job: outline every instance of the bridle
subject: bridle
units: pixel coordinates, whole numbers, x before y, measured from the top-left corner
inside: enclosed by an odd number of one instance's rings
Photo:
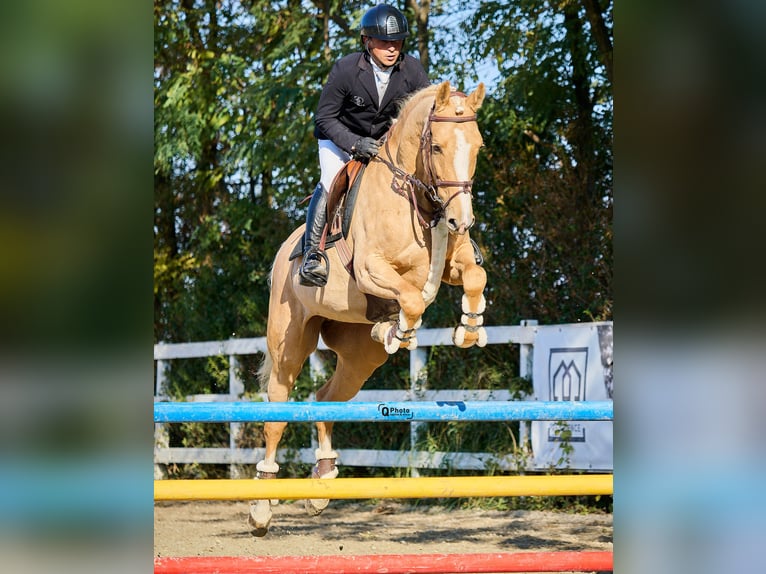
[[[410,200],[421,225],[425,229],[435,226],[443,218],[447,206],[459,195],[465,193],[472,197],[472,190],[473,180],[458,181],[442,180],[436,177],[433,162],[431,124],[437,122],[463,123],[476,120],[476,115],[464,116],[440,116],[435,114],[435,102],[426,121],[420,138],[419,151],[425,171],[425,178],[430,183],[425,183],[413,175],[406,172],[394,164],[389,147],[389,139],[386,135],[384,147],[387,159],[377,155],[374,159],[382,162],[392,171],[393,175],[391,186],[395,192]],[[416,187],[422,189],[425,196],[435,207],[432,220],[427,223],[420,212],[415,191]],[[438,192],[439,187],[455,187],[459,189],[445,201],[439,197]],[[452,92],[450,96],[459,96],[466,97],[461,92]]]

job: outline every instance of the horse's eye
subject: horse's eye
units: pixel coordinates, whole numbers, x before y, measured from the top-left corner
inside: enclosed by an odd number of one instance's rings
[[[438,154],[442,153],[442,148],[440,145],[436,144],[435,144],[433,145],[432,146],[432,153],[434,153]]]

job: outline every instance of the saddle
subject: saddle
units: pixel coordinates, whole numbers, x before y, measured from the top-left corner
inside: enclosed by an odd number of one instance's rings
[[[348,235],[351,219],[366,163],[352,159],[345,164],[334,178],[329,191],[328,190],[326,221],[319,248],[323,250],[336,247],[347,271],[353,276],[353,256],[345,240]],[[288,259],[292,260],[302,255],[304,251],[304,236],[300,237]]]
[[[335,247],[344,266],[351,277],[355,279],[353,268],[353,255],[345,240],[348,235],[352,216],[366,164],[353,159],[347,162],[335,177],[328,194],[327,207],[327,217],[319,248],[324,250]],[[384,299],[369,294],[365,294],[367,301],[366,317],[373,322],[381,321],[398,315],[400,307],[396,301]],[[305,236],[301,235],[289,257],[292,260],[302,255],[304,250],[303,244]]]

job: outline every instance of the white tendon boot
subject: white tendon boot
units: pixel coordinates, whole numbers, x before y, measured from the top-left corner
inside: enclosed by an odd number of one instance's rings
[[[311,478],[328,479],[333,479],[337,477],[339,473],[338,469],[335,463],[339,453],[334,451],[324,452],[317,450],[315,454],[317,462],[312,471]],[[307,499],[305,505],[307,513],[311,516],[318,516],[329,504],[330,499]]]
[[[273,500],[263,499],[251,502],[248,520],[248,524],[253,527],[252,534],[257,537],[262,537],[267,533],[272,516],[271,506],[277,504],[279,500]],[[272,463],[262,460],[256,464],[257,475],[255,480],[275,479],[279,470],[279,466],[276,462]]]
[[[481,297],[477,312],[475,313],[470,312],[470,307],[467,296],[464,294],[462,298],[462,310],[461,323],[457,326],[453,332],[453,341],[455,345],[462,348],[466,348],[475,344],[479,347],[484,347],[487,343],[487,335],[486,330],[483,325],[483,313],[486,307],[486,301],[483,294]],[[468,332],[477,333],[477,338],[466,344],[466,335]],[[475,326],[468,325],[469,319],[475,319]]]

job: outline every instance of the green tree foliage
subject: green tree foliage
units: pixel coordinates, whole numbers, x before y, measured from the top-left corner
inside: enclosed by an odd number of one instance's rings
[[[218,2],[210,0],[156,0],[155,9],[155,336],[158,340],[181,341],[263,334],[267,310],[267,277],[276,248],[302,215],[298,202],[310,192],[318,175],[315,144],[312,135],[312,114],[331,61],[318,57],[324,52],[323,15],[305,13],[302,2]]]
[[[305,206],[299,202],[311,192],[319,174],[312,119],[321,88],[335,59],[358,48],[358,22],[370,3],[333,0],[218,1],[208,0],[155,0],[155,340],[175,342],[264,335],[267,317],[268,273],[279,244],[303,218]],[[472,232],[487,260],[487,324],[515,324],[530,317],[546,324],[611,318],[612,117],[611,0],[518,0],[458,3],[450,1],[408,0],[394,3],[408,14],[413,33],[406,50],[426,59],[432,80],[450,79],[460,90],[469,91],[482,79],[490,88],[478,120],[486,143],[475,175],[474,196],[477,224]],[[444,367],[445,372],[482,373],[482,384],[473,379],[465,384],[495,386],[517,370],[515,352],[439,353],[438,364],[463,361],[459,368]],[[426,326],[453,326],[460,315],[460,289],[443,286],[439,297],[425,315]],[[381,376],[396,376],[404,370],[394,359],[381,370]],[[215,380],[225,376],[225,368],[199,367]]]
[[[544,323],[572,322],[612,318],[611,270],[612,266],[612,175],[611,0],[518,1],[514,2],[480,2],[469,26],[475,31],[469,44],[475,60],[490,58],[500,71],[498,83],[482,111],[480,122],[486,145],[476,175],[481,243],[486,252],[493,322],[514,323],[523,318],[535,318]],[[599,35],[593,35],[594,23],[598,25]]]
[[[434,67],[469,85],[487,77],[487,69],[500,71],[478,116],[485,143],[475,175],[474,196],[477,224],[472,232],[485,257],[488,276],[486,320],[492,324],[517,324],[524,318],[550,324],[612,318],[612,187],[611,2],[545,2],[521,0],[475,3],[465,8],[473,14],[456,27],[444,18],[437,34],[440,55],[451,41],[464,58],[450,69],[443,58],[434,58]],[[490,347],[475,353],[451,349],[433,349],[429,363],[429,387],[503,388],[521,392],[531,390],[515,377],[519,370],[517,349]],[[425,324],[438,327],[454,325],[459,317],[461,289],[443,285],[438,298],[426,313]],[[482,426],[483,432],[467,432],[445,442],[446,432],[438,437],[443,450],[472,450],[474,444],[497,444],[496,427]],[[428,425],[426,444],[440,431],[437,425]],[[600,41],[592,32],[598,24]]]

